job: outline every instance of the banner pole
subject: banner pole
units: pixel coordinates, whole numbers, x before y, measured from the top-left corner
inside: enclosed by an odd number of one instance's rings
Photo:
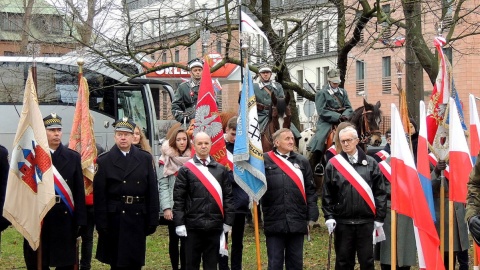
[[[260,246],[259,228],[258,219],[257,203],[254,200],[253,205],[253,215],[254,221],[255,237],[256,251],[257,265],[257,269],[260,270],[262,269],[261,265]]]
[[[396,259],[397,249],[397,218],[396,211],[392,209],[391,212],[391,270],[396,270],[396,266],[397,264]]]
[[[453,229],[453,215],[454,210],[453,203],[455,203],[451,200],[449,200],[449,235],[448,233],[449,239],[449,270],[454,270],[454,248]]]
[[[441,179],[440,196],[440,221],[439,219],[440,225],[440,250],[441,256],[443,261],[445,261],[444,255],[445,247],[445,223],[444,225],[445,217],[445,206],[444,208],[445,202],[445,179],[444,172],[442,169],[440,179]]]

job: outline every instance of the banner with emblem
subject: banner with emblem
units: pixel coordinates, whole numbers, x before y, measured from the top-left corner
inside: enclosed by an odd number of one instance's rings
[[[43,218],[55,203],[55,195],[51,156],[50,155],[46,133],[41,113],[38,105],[38,101],[31,70],[30,69],[26,83],[22,111],[14,141],[11,160],[4,206],[3,212],[3,216],[10,221],[15,228],[20,232],[34,250],[38,248],[40,241],[41,226]]]
[[[198,96],[198,101],[196,107],[194,126],[194,134],[201,132],[207,133],[210,137],[212,141],[212,146],[210,154],[215,160],[230,169],[232,169],[228,159],[225,141],[223,136],[223,132],[221,120],[218,111],[211,77],[210,68],[206,60],[203,67],[202,78],[200,84]],[[195,153],[192,149],[192,155]]]
[[[234,166],[234,178],[236,182],[254,201],[258,202],[266,191],[267,187],[265,175],[263,152],[261,141],[257,112],[256,102],[251,75],[247,68],[245,73],[240,102],[240,109],[236,133],[236,137],[233,156]]]
[[[85,191],[85,195],[90,195],[93,191],[93,180],[95,172],[94,161],[97,155],[97,152],[93,127],[93,120],[90,113],[89,106],[89,90],[88,83],[85,77],[81,76],[79,84],[78,97],[76,105],[72,128],[68,147],[78,152],[81,156],[81,163],[84,179]]]

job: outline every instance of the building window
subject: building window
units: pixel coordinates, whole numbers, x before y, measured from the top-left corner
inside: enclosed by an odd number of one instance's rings
[[[175,62],[177,62],[177,64],[180,60],[180,54],[179,49],[175,49]]]
[[[304,75],[303,70],[297,70],[297,80],[299,85],[303,88],[304,86]],[[303,100],[303,96],[302,96],[297,93],[297,100],[298,102],[302,102]]]
[[[448,48],[443,48],[443,50],[444,54],[450,63],[453,63],[453,57],[452,48],[450,47],[446,47]]]
[[[391,33],[391,29],[390,25],[386,22],[383,22],[382,24],[382,28],[383,34],[382,32],[382,37],[384,40],[384,44],[385,42],[390,43],[388,42],[392,35]],[[384,13],[389,14],[390,14],[390,4],[386,4],[381,6]]]
[[[321,68],[323,69],[323,73],[322,75],[323,79],[323,83],[320,85],[327,85],[328,81],[327,79],[327,75],[329,68],[328,66],[326,67]]]
[[[168,53],[164,52],[162,54],[162,62],[165,63],[167,62],[167,54]]]
[[[391,92],[391,57],[389,56],[387,57],[382,57],[382,93],[385,94],[390,94]]]
[[[188,61],[192,60],[193,56],[192,58],[192,48],[190,47],[188,47]]]
[[[360,34],[359,41],[360,44],[363,44],[364,42],[364,31],[362,30]],[[356,21],[359,21],[360,20],[362,16],[362,12],[361,11],[357,11],[356,14]]]
[[[216,49],[217,53],[221,54],[222,52],[222,42],[220,38],[218,38],[216,44]]]
[[[325,25],[325,32],[324,30],[325,34],[324,39],[325,52],[329,52],[330,50],[330,45],[329,47],[330,43],[329,45],[330,42],[329,37],[330,35],[329,30],[329,26],[328,21],[325,21],[324,27]]]
[[[262,61],[266,62],[267,60],[267,42],[266,40],[262,38],[262,59],[265,59]]]
[[[317,35],[316,48],[316,52],[317,54],[324,53],[324,21],[321,21],[317,22]]]
[[[219,15],[224,15],[225,11],[224,1],[222,0],[217,0],[218,14]]]
[[[322,74],[321,69],[322,68],[318,67],[316,69],[316,75],[317,73],[316,80],[317,88],[314,90],[318,91],[320,88],[322,81]]]
[[[278,30],[278,36],[281,38],[285,37],[284,36],[284,31],[285,30],[282,29]]]
[[[300,57],[304,54],[302,54],[303,50],[303,45],[302,47],[303,39],[303,30],[301,25],[298,30],[298,41],[296,47],[296,57]]]
[[[365,63],[362,61],[357,60],[356,63],[356,94],[362,96],[366,95],[365,94]]]

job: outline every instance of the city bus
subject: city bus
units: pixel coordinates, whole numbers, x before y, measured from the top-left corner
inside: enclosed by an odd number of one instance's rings
[[[171,99],[173,98],[173,89],[169,84],[157,79],[146,79],[146,76],[132,79],[115,70],[102,61],[95,61],[85,57],[83,73],[89,84],[90,98],[89,106],[91,114],[94,120],[94,130],[96,142],[106,150],[110,149],[114,144],[112,123],[117,119],[128,117],[141,126],[150,142],[154,156],[159,156],[159,142],[156,112],[159,108],[159,91],[167,91]],[[39,57],[35,58],[37,74],[37,92],[42,118],[51,113],[55,113],[62,117],[63,131],[62,142],[67,145],[71,131],[78,89],[78,56],[68,55],[60,57]],[[29,69],[32,65],[33,61],[32,57],[0,56],[0,143],[11,152],[15,135],[21,114],[24,91]],[[115,64],[130,74],[137,74],[141,71],[141,67],[127,61]]]

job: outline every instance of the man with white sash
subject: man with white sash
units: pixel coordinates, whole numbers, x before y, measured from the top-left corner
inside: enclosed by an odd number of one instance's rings
[[[228,171],[224,166],[216,162],[210,155],[212,143],[209,135],[203,132],[198,132],[193,139],[195,156],[180,168],[175,182],[173,198],[174,200],[173,217],[177,235],[185,238],[186,268],[193,270],[200,269],[200,264],[203,260],[203,269],[217,269],[219,251],[224,255],[229,255],[224,245],[225,241],[224,234],[230,232],[234,219],[232,188],[228,180]]]
[[[264,154],[265,170],[267,185],[267,190],[261,200],[264,220],[264,231],[266,238],[266,242],[268,258],[268,269],[284,269],[284,264],[287,270],[296,269],[303,269],[303,248],[305,235],[308,234],[309,229],[318,218],[319,214],[317,203],[317,196],[313,179],[313,174],[308,160],[303,156],[294,152],[294,136],[290,129],[282,128],[273,134],[274,149]]]
[[[76,254],[76,239],[87,224],[86,213],[84,187],[80,154],[62,145],[62,118],[56,114],[52,113],[43,119],[51,154],[54,174],[56,201],[55,205],[51,209],[44,218],[43,223],[41,236],[42,252],[42,265],[43,269],[48,269],[48,267],[55,267],[63,270],[74,269]],[[27,269],[37,269],[37,252],[32,250],[27,242],[28,241],[24,241],[24,256]]]
[[[386,212],[386,199],[385,182],[377,162],[358,147],[358,135],[355,129],[351,127],[347,127],[339,132],[339,137],[342,148],[342,152],[329,161],[325,170],[322,200],[322,208],[329,233],[334,233],[336,258],[335,269],[353,270],[355,266],[355,254],[360,265],[360,269],[365,270],[374,269],[372,238],[373,230],[382,227]]]

